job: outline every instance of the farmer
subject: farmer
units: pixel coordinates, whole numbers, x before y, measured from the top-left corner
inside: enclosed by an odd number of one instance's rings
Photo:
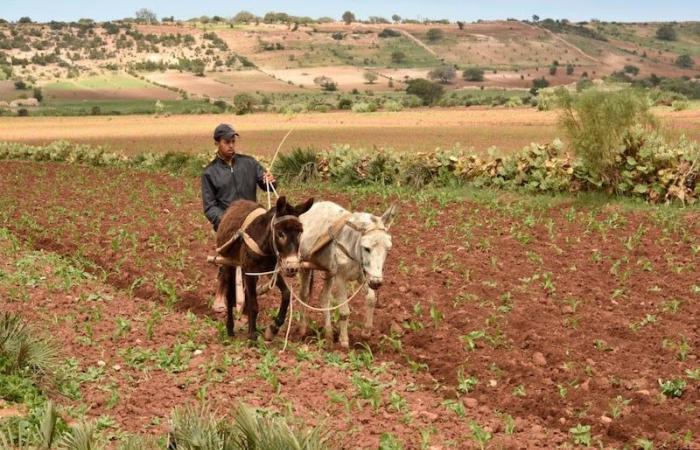
[[[256,185],[263,190],[267,190],[267,182],[276,188],[276,181],[273,175],[267,171],[252,157],[236,153],[235,147],[236,139],[239,135],[231,125],[222,123],[215,128],[213,136],[217,151],[216,158],[210,162],[204,170],[201,179],[202,198],[204,214],[213,226],[215,232],[218,228],[220,221],[225,211],[232,202],[242,199],[257,201]],[[226,311],[225,298],[222,292],[217,291],[214,302],[212,307],[214,311]]]

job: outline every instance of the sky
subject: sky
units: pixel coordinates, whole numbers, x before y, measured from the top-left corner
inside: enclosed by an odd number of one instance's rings
[[[473,21],[480,19],[488,20],[509,18],[530,19],[534,13],[543,18],[564,18],[574,21],[597,19],[608,21],[673,21],[700,20],[700,8],[697,0],[638,0],[633,2],[614,0],[557,1],[553,0],[492,0],[488,1],[448,0],[435,1],[415,0],[349,0],[345,1],[307,0],[296,2],[277,0],[209,0],[187,1],[165,0],[124,0],[103,2],[92,0],[0,0],[0,18],[15,21],[24,16],[42,22],[53,20],[68,21],[89,18],[100,21],[132,17],[139,8],[150,8],[158,17],[173,16],[177,19],[187,19],[201,15],[231,17],[238,11],[246,10],[261,16],[270,11],[284,12],[294,15],[316,17],[327,16],[339,19],[344,11],[350,10],[361,20],[373,15],[389,18],[394,14],[410,19],[421,19],[425,18]]]

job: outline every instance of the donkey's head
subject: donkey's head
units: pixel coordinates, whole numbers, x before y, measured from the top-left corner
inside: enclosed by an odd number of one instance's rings
[[[362,268],[365,274],[369,287],[376,290],[383,284],[383,270],[385,261],[389,251],[392,246],[392,240],[388,231],[394,219],[397,209],[396,205],[393,205],[380,217],[369,215],[359,224],[359,230],[362,234],[359,242],[361,257]]]
[[[275,211],[275,215],[272,224],[272,238],[273,246],[277,253],[280,266],[286,276],[293,276],[300,267],[299,248],[299,241],[303,228],[301,223],[298,219],[299,216],[309,210],[313,204],[314,199],[310,198],[302,204],[294,206],[286,202],[286,197],[282,196],[277,201]]]

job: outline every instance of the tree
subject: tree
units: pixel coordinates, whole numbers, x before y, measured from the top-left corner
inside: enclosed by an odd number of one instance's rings
[[[235,23],[243,23],[247,24],[255,21],[258,18],[253,13],[244,10],[239,12],[232,18],[232,22]]]
[[[236,115],[241,115],[253,112],[255,104],[257,103],[255,98],[251,94],[245,93],[240,93],[235,95],[233,99],[234,107],[234,111]]]
[[[534,21],[535,23],[539,22],[540,18],[539,16],[535,14],[535,15],[532,16],[533,23]]]
[[[659,27],[656,32],[657,39],[662,40],[669,41],[673,41],[677,40],[677,33],[674,27],[670,24],[664,24]]]
[[[465,81],[474,82],[484,82],[484,70],[474,67],[470,68],[464,69],[462,76]]]
[[[356,20],[355,15],[350,11],[345,11],[342,16],[342,20],[344,21],[346,25],[349,25]]]
[[[373,83],[377,80],[378,76],[375,72],[368,71],[363,74],[364,79],[369,83],[367,84],[375,84]]]
[[[137,21],[146,22],[149,24],[157,21],[157,17],[155,13],[151,10],[147,8],[141,8],[135,12],[135,16]]]
[[[675,64],[679,67],[689,69],[693,67],[695,63],[691,56],[687,54],[685,54],[680,56],[676,59]]]
[[[441,40],[444,36],[444,32],[440,29],[436,28],[432,28],[428,30],[426,34],[426,38],[431,42],[435,42]]]
[[[432,70],[428,73],[428,77],[432,80],[437,80],[443,84],[447,84],[451,82],[456,76],[456,72],[453,66],[442,66]]]
[[[32,19],[30,17],[24,16],[26,17],[21,17],[18,21],[19,24],[29,24],[33,23]]]
[[[410,95],[414,95],[420,98],[424,105],[432,105],[439,101],[445,91],[442,86],[425,79],[414,79],[409,81],[405,92]]]
[[[570,64],[567,64],[566,69],[566,74],[569,75],[573,75],[575,70],[575,69],[574,65]]]
[[[35,97],[38,102],[42,102],[43,98],[43,93],[41,88],[37,87],[36,86],[33,90],[33,93],[34,99]]]
[[[391,57],[392,62],[396,64],[400,64],[404,62],[406,58],[406,56],[404,52],[397,50],[396,50],[392,52]]]
[[[395,14],[391,17],[394,22],[397,23],[401,21],[401,16]]]
[[[457,21],[457,23],[459,30],[463,30],[465,25],[465,22],[461,21]]]

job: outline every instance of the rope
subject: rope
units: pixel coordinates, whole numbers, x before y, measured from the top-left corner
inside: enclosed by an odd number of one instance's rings
[[[282,146],[290,134],[296,129],[293,126],[287,133],[282,140],[278,146],[271,162],[269,166],[267,171],[271,173],[271,170],[275,162],[279,152]],[[274,187],[270,182],[266,180],[266,186],[267,198],[268,210],[271,209],[271,204],[270,187],[272,190],[275,194],[276,198],[280,198]]]

